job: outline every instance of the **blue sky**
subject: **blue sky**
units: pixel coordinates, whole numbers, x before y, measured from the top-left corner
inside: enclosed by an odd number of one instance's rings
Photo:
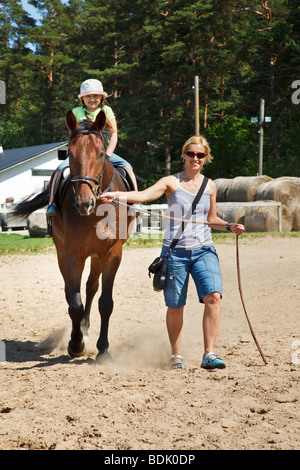
[[[21,2],[24,9],[28,12],[30,16],[37,20],[41,18],[41,17],[35,8],[31,5],[29,5],[27,0],[22,0],[22,2]]]
[[[30,16],[37,20],[41,19],[41,15],[38,12],[32,5],[28,4],[28,0],[22,0],[21,2],[23,7],[28,13]],[[67,3],[67,0],[61,0],[62,3]]]

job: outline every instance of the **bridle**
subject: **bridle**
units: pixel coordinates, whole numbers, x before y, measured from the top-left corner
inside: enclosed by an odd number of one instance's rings
[[[102,159],[102,165],[100,174],[98,178],[88,175],[78,175],[71,178],[71,183],[74,195],[76,196],[79,184],[87,184],[96,200],[98,200],[104,192],[108,191],[112,183],[116,173],[115,167],[113,167],[113,173],[111,178],[107,187],[104,191],[101,190],[104,172],[105,163],[107,156],[105,150],[103,150],[98,158]],[[77,135],[85,135],[94,134],[101,137],[101,138],[104,143],[104,137],[102,132],[92,128],[93,127],[83,128],[79,126],[78,128],[74,130],[70,136],[69,143]],[[71,154],[70,150],[68,150],[68,156],[72,155]],[[94,187],[93,183],[96,185]]]

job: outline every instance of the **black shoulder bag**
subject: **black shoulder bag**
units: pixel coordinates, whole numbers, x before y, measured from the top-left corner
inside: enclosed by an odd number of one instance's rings
[[[193,202],[185,218],[182,222],[182,224],[172,242],[166,255],[162,257],[157,257],[148,268],[148,274],[151,278],[151,273],[154,274],[153,281],[153,287],[155,291],[161,291],[164,289],[166,278],[168,259],[170,254],[174,248],[182,234],[185,228],[186,223],[193,213],[197,204],[199,201],[203,193],[208,181],[208,179],[205,175],[201,186],[193,201]]]

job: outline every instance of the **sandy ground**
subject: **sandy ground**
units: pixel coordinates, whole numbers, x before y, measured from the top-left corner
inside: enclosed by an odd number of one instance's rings
[[[6,353],[6,362],[0,363],[0,449],[147,450],[237,450],[262,449],[293,450],[300,447],[299,395],[300,349],[299,310],[300,302],[299,239],[278,239],[267,238],[254,241],[240,239],[241,276],[246,307],[259,343],[269,363],[265,365],[253,341],[240,300],[237,282],[234,244],[217,244],[223,276],[224,297],[222,301],[222,321],[215,351],[226,360],[227,369],[209,372],[200,368],[203,345],[201,325],[203,306],[199,304],[191,282],[185,318],[183,349],[186,371],[168,370],[169,347],[165,324],[165,308],[162,294],[154,292],[146,268],[159,252],[157,248],[124,251],[122,263],[117,275],[114,291],[115,306],[111,321],[109,339],[113,362],[100,366],[95,364],[96,342],[100,323],[96,301],[93,306],[87,357],[74,360],[67,357],[66,348],[70,332],[70,322],[64,297],[63,285],[55,254],[8,256],[0,257],[0,304],[1,312],[0,349]],[[38,346],[47,337],[57,347],[49,353]]]

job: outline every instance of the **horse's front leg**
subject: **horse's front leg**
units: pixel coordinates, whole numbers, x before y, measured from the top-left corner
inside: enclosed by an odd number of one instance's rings
[[[98,290],[99,286],[99,278],[102,270],[102,266],[98,256],[93,256],[91,258],[91,262],[90,273],[86,285],[86,299],[84,317],[81,324],[81,329],[84,337],[88,337],[88,331],[90,324],[90,314],[92,302],[95,295]]]
[[[101,295],[99,299],[99,309],[101,320],[100,336],[97,342],[97,347],[99,352],[97,358],[97,362],[100,362],[110,356],[108,349],[109,345],[108,338],[109,321],[113,308],[113,299],[112,294],[114,281],[116,273],[120,264],[122,253],[122,247],[114,256],[110,257],[105,263],[103,261],[102,282],[102,291]]]
[[[80,290],[82,274],[85,263],[73,256],[67,256],[65,260],[65,268],[66,268],[64,276],[65,280],[65,289],[66,297],[69,307],[68,311],[72,322],[71,338],[68,347],[68,352],[71,357],[79,357],[85,355],[85,345],[83,340],[83,336],[81,328],[81,323],[84,317],[84,307],[82,302]]]

